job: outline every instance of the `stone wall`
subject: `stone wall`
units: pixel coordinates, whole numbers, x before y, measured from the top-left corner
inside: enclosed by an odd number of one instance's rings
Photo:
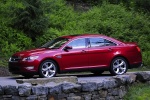
[[[136,72],[138,73],[134,73],[123,75],[121,75],[115,76],[102,82],[84,82],[72,83],[68,82],[58,83],[56,84],[52,82],[44,85],[38,85],[34,86],[28,83],[25,83],[18,86],[0,86],[0,100],[122,100],[124,96],[127,92],[129,87],[135,83],[142,82],[150,82],[150,73],[148,72]]]

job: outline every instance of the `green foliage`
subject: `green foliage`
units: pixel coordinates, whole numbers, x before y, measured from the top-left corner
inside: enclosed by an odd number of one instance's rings
[[[149,100],[150,94],[150,85],[149,84],[145,84],[139,83],[141,84],[132,85],[129,90],[129,92],[125,95],[124,100]]]
[[[44,7],[41,0],[22,0],[22,2],[20,2],[24,5],[23,6],[18,8],[19,9],[14,10],[13,15],[14,13],[13,17],[14,15],[12,22],[12,27],[19,30],[23,30],[25,34],[26,33],[29,37],[31,37],[34,42],[37,35],[38,36],[42,34],[47,29],[49,22],[49,21],[46,17],[45,15],[44,17],[44,12],[42,7]]]
[[[21,50],[28,49],[32,47],[31,45],[32,43],[31,44],[31,39],[26,36],[21,32],[15,30],[9,27],[8,27],[1,23],[0,30],[1,34],[0,35],[0,41],[1,39],[0,44],[0,49],[1,47],[0,51],[0,55],[5,56],[7,57],[12,55],[14,53]]]
[[[89,4],[90,6],[93,5],[88,11],[84,12],[79,11],[75,11],[73,7],[65,2],[65,0],[10,0],[8,1],[4,0],[0,1],[0,2],[1,9],[0,7],[0,36],[1,42],[0,40],[1,55],[10,55],[17,51],[23,50],[25,49],[32,48],[32,44],[37,47],[38,47],[51,40],[57,37],[64,35],[78,34],[91,33],[96,33],[103,34],[119,39],[123,41],[133,42],[137,42],[140,47],[142,51],[144,65],[148,68],[150,65],[150,51],[149,53],[150,47],[150,23],[149,10],[145,10],[144,6],[139,6],[139,8],[135,7],[137,2],[143,2],[142,5],[145,5],[145,0],[87,0],[66,0],[71,1],[77,3],[77,2]],[[9,25],[13,26],[11,29]],[[144,13],[141,11],[147,11]],[[146,4],[149,5],[149,3]]]
[[[139,10],[142,10],[146,12],[150,12],[150,0],[133,0],[135,4],[135,8]]]

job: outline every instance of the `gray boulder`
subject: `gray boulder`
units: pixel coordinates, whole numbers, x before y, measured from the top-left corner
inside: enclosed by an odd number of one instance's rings
[[[136,78],[137,80],[143,82],[150,81],[150,73],[144,72],[140,72],[136,73],[137,77]]]
[[[32,87],[32,91],[33,95],[47,95],[48,93],[48,87],[37,86],[33,86],[35,87]]]
[[[93,82],[89,82],[85,83],[81,83],[82,87],[82,91],[93,91],[97,90],[97,83]]]
[[[18,91],[16,87],[17,86],[6,85],[8,86],[4,86],[4,93],[7,95],[18,95]]]
[[[21,85],[19,86],[18,87],[19,95],[22,96],[29,96],[31,93],[31,87],[25,86],[26,85]]]
[[[4,93],[3,88],[4,87],[0,86],[0,95],[3,95]]]
[[[81,89],[81,85],[76,84],[72,83],[63,83],[62,86],[62,91],[66,93],[75,92],[79,92]]]

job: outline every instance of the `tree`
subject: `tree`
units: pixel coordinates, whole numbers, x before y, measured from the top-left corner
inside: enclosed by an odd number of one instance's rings
[[[44,14],[44,9],[43,11],[44,5],[42,4],[42,0],[21,0],[22,4],[23,2],[23,7],[20,7],[14,11],[14,14],[12,22],[12,27],[17,29],[20,30],[21,30],[30,37],[31,37],[32,40],[35,41],[36,37],[37,36],[41,35],[48,27],[49,22],[47,17]]]

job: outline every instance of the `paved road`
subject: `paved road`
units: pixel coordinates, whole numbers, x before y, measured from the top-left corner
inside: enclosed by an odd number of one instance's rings
[[[113,77],[109,74],[103,74],[99,76],[94,75],[90,73],[83,73],[85,74],[81,73],[82,74],[78,73],[80,74],[64,74],[58,75],[58,77],[69,76],[77,76],[78,78],[78,82],[82,82],[86,81],[93,82],[97,82],[98,81],[99,82],[105,80],[103,79],[107,79]],[[0,85],[2,86],[9,85],[13,85],[18,86],[17,82],[16,84],[16,79],[24,79],[24,76],[23,78],[20,74],[20,76],[16,76],[6,77],[0,77]],[[39,77],[37,76],[34,77],[35,79]]]

